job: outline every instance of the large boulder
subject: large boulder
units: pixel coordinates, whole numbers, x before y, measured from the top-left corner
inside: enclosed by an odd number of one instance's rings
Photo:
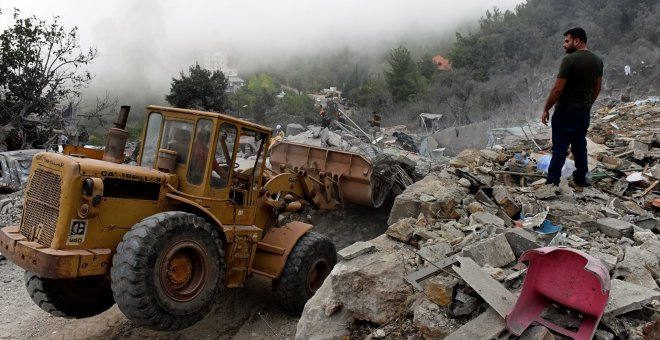
[[[308,339],[313,340],[326,340],[343,339],[351,334],[349,328],[355,320],[347,309],[342,307],[341,303],[333,292],[330,280],[325,280],[324,284],[306,304],[298,323],[295,339],[298,340]]]
[[[390,225],[404,218],[412,216],[417,216],[421,213],[428,219],[442,219],[457,218],[461,216],[454,210],[470,192],[455,180],[443,178],[434,175],[430,175],[419,181],[409,186],[403,193],[396,197],[394,204],[391,210],[388,225]]]
[[[343,261],[337,264],[330,275],[330,279],[334,293],[343,306],[357,319],[383,324],[389,321],[394,317],[406,311],[409,303],[408,298],[413,292],[411,287],[404,279],[406,272],[405,263],[402,258],[411,258],[410,252],[403,249],[397,241],[390,239],[385,235],[381,236],[371,241],[376,247],[376,251],[360,256],[348,261]]]

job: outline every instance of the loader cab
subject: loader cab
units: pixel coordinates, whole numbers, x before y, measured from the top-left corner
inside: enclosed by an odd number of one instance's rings
[[[265,160],[270,133],[269,129],[222,114],[191,110],[149,106],[143,134],[142,148],[138,165],[177,175],[178,183],[174,193],[193,201],[208,209],[225,224],[253,224]]]

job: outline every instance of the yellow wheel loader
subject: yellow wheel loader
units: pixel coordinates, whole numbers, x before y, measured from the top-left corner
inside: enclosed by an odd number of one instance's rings
[[[359,155],[288,145],[273,157],[281,160],[273,170],[266,169],[271,132],[269,128],[217,113],[156,106],[148,106],[136,165],[123,164],[127,134],[125,126],[130,107],[124,106],[114,127],[109,131],[105,150],[66,146],[63,153],[43,152],[34,156],[25,195],[22,219],[19,226],[5,226],[0,233],[1,253],[25,270],[26,287],[34,302],[52,315],[81,319],[101,313],[116,303],[127,317],[140,326],[160,330],[175,330],[189,327],[204,317],[223,289],[243,286],[249,276],[258,275],[272,279],[273,294],[281,299],[284,308],[297,313],[320,286],[337,261],[335,247],[327,237],[311,231],[312,226],[298,221],[278,227],[277,216],[280,212],[301,210],[306,203],[321,208],[338,208],[343,194],[360,204],[375,205],[369,183],[373,170],[367,160]],[[251,156],[240,146],[250,143]]]

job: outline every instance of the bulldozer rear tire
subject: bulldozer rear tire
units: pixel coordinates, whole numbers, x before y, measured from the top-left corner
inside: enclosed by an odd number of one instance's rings
[[[273,280],[273,293],[280,301],[280,307],[289,312],[296,314],[301,314],[305,304],[314,294],[319,289],[337,261],[336,256],[336,250],[334,245],[326,236],[313,232],[308,232],[299,239],[288,258],[281,276],[277,279]]]
[[[85,318],[97,315],[107,310],[114,304],[113,295],[111,289],[110,281],[102,276],[84,277],[72,279],[54,279],[42,278],[31,272],[26,271],[24,277],[26,288],[33,301],[41,308],[52,315],[67,318]]]
[[[191,326],[203,318],[210,310],[216,298],[224,286],[224,256],[222,244],[218,231],[203,219],[193,214],[181,212],[164,212],[149,217],[136,224],[131,230],[124,235],[123,240],[118,246],[111,270],[112,290],[120,310],[132,321],[141,326],[157,330],[177,330]]]

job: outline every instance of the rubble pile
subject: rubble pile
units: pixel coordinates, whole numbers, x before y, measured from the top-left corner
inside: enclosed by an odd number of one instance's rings
[[[340,261],[317,293],[307,304],[298,325],[296,339],[339,339],[343,337],[430,339],[473,339],[511,336],[505,328],[504,316],[511,311],[523,284],[528,267],[518,259],[527,251],[546,246],[563,246],[578,250],[603,264],[611,280],[609,300],[595,335],[596,339],[650,339],[659,337],[660,299],[660,221],[657,216],[660,206],[660,156],[660,106],[655,99],[615,105],[598,111],[593,119],[589,144],[591,187],[573,189],[565,178],[559,187],[546,186],[543,171],[548,154],[538,149],[548,141],[524,141],[508,148],[463,151],[438,171],[434,171],[396,197],[385,234],[366,242],[359,242],[339,251]],[[581,322],[574,311],[555,306],[543,312],[542,317],[575,332]],[[536,324],[521,335],[521,339],[549,339],[566,337]],[[572,163],[568,161],[564,172],[570,177]],[[561,280],[561,277],[543,277],[539,280]]]

